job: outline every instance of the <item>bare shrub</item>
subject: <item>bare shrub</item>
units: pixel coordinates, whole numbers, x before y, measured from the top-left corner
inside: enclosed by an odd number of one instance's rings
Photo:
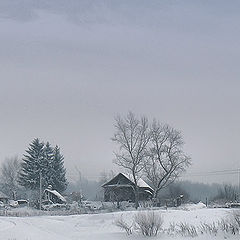
[[[230,233],[234,235],[239,233],[239,227],[233,219],[229,220],[227,219],[223,219],[217,224],[219,224],[219,228],[224,232],[226,233]]]
[[[171,222],[169,225],[169,226],[166,230],[166,232],[167,234],[172,236],[176,234],[177,230],[176,232],[176,223],[175,222]]]
[[[198,225],[198,228],[201,234],[207,233],[206,234],[214,235],[216,236],[218,232],[218,225],[214,222],[212,223],[201,223],[199,227]]]
[[[221,231],[226,232],[224,233],[228,233],[230,230],[229,223],[230,222],[224,219],[220,220],[222,221],[218,221],[218,225]]]
[[[170,224],[168,228],[163,231],[167,233],[167,234],[172,236],[176,235],[180,235],[184,237],[197,237],[199,233],[200,234],[208,234],[213,236],[217,236],[217,234],[221,231],[227,234],[230,234],[235,235],[240,234],[240,211],[234,211],[228,218],[224,218],[217,222],[207,223],[204,222],[197,226],[192,225],[188,223],[181,222],[177,224],[173,222],[171,223]]]
[[[225,184],[220,188],[218,190],[217,196],[215,196],[214,200],[222,200],[223,202],[230,201],[235,201],[236,199],[237,194],[237,190],[236,187],[233,186],[229,184]]]
[[[162,224],[163,224],[163,220],[161,215],[152,211],[147,211],[145,212],[140,212],[136,214],[134,219],[135,223],[136,229],[139,229],[144,236],[156,236],[161,228]]]
[[[180,222],[178,225],[177,223],[177,225],[179,229],[177,230],[177,234],[178,233],[183,236],[186,237],[194,237],[198,236],[197,230],[195,226],[187,223]]]
[[[222,219],[222,220],[218,222],[219,227],[222,231],[226,233],[230,233],[234,235],[239,234],[240,232],[240,212],[238,211],[234,211],[230,217],[229,219]]]
[[[115,220],[114,224],[120,228],[121,229],[126,231],[127,235],[128,235],[132,234],[133,224],[131,224],[131,225],[127,223],[127,222],[123,220],[122,215],[121,217]]]
[[[235,223],[238,227],[239,230],[240,228],[240,211],[238,210],[239,211],[234,211],[233,214],[233,218],[235,222]]]

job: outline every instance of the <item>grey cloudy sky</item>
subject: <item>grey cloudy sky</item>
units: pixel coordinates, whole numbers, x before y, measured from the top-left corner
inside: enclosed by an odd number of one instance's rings
[[[155,117],[161,121],[166,122],[183,132],[186,144],[186,151],[191,155],[193,165],[188,173],[240,168],[239,154],[240,116],[239,104],[240,74],[239,60],[240,56],[240,26],[240,1],[206,0],[199,1],[175,0],[100,0],[48,0],[38,1],[0,0],[0,110],[0,162],[14,155],[21,157],[30,142],[36,137],[60,146],[65,157],[65,161],[70,177],[74,177],[74,167],[78,166],[86,177],[97,178],[100,171],[112,169],[113,150],[114,146],[110,139],[113,134],[114,115],[125,114],[130,110],[138,114],[145,114],[151,118]],[[212,178],[200,177],[193,179],[199,181],[237,181],[237,176],[226,175]]]

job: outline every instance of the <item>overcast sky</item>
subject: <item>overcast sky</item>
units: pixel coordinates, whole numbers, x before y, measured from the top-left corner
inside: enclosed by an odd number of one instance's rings
[[[98,179],[100,171],[114,169],[112,161],[114,145],[110,140],[114,131],[114,115],[125,114],[130,110],[140,115],[144,114],[150,117],[154,117],[182,131],[186,143],[185,150],[191,155],[193,164],[188,174],[200,172],[240,168],[239,153],[240,139],[240,83],[239,79],[240,39],[240,1],[206,0],[196,1],[188,0],[84,0],[48,0],[38,1],[0,0],[0,134],[0,162],[6,158],[16,155],[21,157],[30,142],[36,137],[60,146],[65,157],[65,164],[68,170],[69,178],[74,178],[75,173],[74,168],[78,167],[86,177]],[[237,176],[224,176],[215,177],[193,177],[194,181],[237,181]]]

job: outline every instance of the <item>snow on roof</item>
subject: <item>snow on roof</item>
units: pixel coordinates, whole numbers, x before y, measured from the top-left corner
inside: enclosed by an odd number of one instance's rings
[[[138,188],[139,187],[148,188],[152,190],[153,191],[154,191],[152,187],[151,187],[141,178],[140,177],[137,181]],[[118,174],[110,180],[103,184],[102,187],[105,185],[107,185],[108,182],[109,184],[109,182],[120,174],[121,174],[127,178],[128,179],[134,184],[134,181],[132,176],[130,175],[128,175],[124,173],[120,173]]]
[[[146,192],[152,194],[152,192],[148,190],[143,190]]]
[[[138,187],[151,188],[149,189],[153,190],[152,187],[151,187],[141,178],[140,177],[137,181],[137,182]],[[128,175],[124,173],[120,173],[123,175],[127,178],[132,182],[134,183],[134,180],[132,176],[130,174],[128,177]]]
[[[60,193],[55,190],[47,189],[44,190],[53,194],[61,200],[61,201],[66,202],[66,200]]]
[[[8,199],[9,197],[7,195],[0,191],[0,198]]]

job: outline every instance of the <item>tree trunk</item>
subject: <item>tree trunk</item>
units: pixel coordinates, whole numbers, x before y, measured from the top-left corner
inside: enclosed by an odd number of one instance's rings
[[[159,206],[159,205],[158,196],[157,198],[159,190],[155,190],[153,194],[153,203],[155,207]]]
[[[136,187],[134,188],[135,200],[135,208],[138,209],[139,205],[139,191],[138,187]]]
[[[153,197],[154,199],[158,199],[157,198],[159,192],[159,189],[155,189],[157,190],[154,190]]]

